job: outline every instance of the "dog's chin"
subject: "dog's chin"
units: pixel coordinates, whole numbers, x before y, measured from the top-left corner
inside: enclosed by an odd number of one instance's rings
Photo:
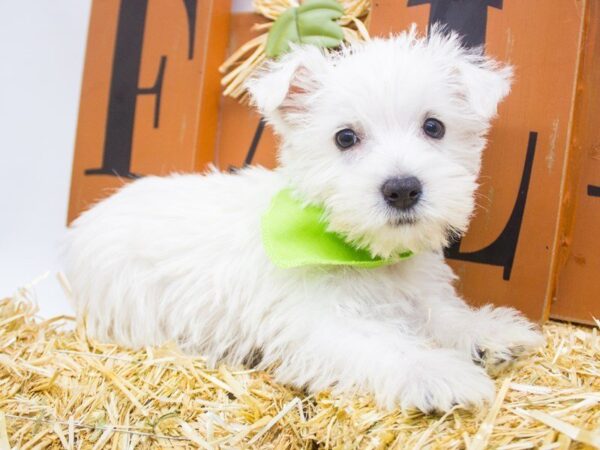
[[[387,257],[406,250],[410,250],[416,253],[427,251],[438,251],[451,244],[453,240],[458,239],[463,233],[450,225],[437,223],[422,215],[402,213],[393,218],[388,217],[385,226],[377,233],[372,234],[369,242],[371,251],[381,256]]]
[[[348,241],[361,248],[368,249],[373,256],[388,258],[408,250],[417,253],[427,251],[438,251],[448,244],[452,236],[459,235],[451,224],[441,223],[418,209],[403,211],[391,210],[387,209],[384,214],[361,215],[360,220],[356,221],[360,214],[349,217],[341,214],[329,216],[329,229],[344,236]]]
[[[390,219],[388,222],[389,225],[393,227],[411,226],[415,226],[418,225],[418,218],[414,216],[410,215],[403,215]]]
[[[394,214],[388,219],[388,223],[391,227],[414,226],[418,225],[419,219],[418,215],[411,211],[405,212],[399,212]]]

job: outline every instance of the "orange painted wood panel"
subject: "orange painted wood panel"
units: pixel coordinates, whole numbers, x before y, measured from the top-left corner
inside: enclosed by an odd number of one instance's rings
[[[478,197],[479,207],[468,234],[456,248],[449,252],[449,261],[460,278],[458,287],[469,301],[475,304],[491,303],[518,307],[534,320],[547,318],[552,290],[559,217],[561,209],[561,188],[565,171],[564,162],[569,150],[568,139],[573,111],[585,5],[582,0],[550,2],[539,0],[519,1],[515,0],[471,2],[471,6],[486,7],[474,14],[485,14],[484,26],[479,28],[470,21],[471,33],[466,39],[485,41],[487,53],[514,66],[516,75],[512,93],[500,107],[498,117],[490,134],[490,143],[485,153]],[[256,113],[230,99],[223,99],[216,161],[221,168],[242,165],[255,134],[259,118]],[[395,0],[374,1],[369,30],[374,35],[384,35],[405,30],[414,22],[425,33],[431,16],[443,12],[443,0],[399,2]],[[240,13],[232,18],[230,52],[253,36],[250,26],[260,20],[260,16]],[[257,148],[254,162],[271,167],[275,164],[275,139],[267,126]],[[457,23],[466,17],[464,9],[450,19]],[[466,2],[454,2],[461,9]]]
[[[84,209],[134,177],[142,175],[200,170],[213,160],[220,96],[218,67],[224,59],[229,33],[230,1],[224,0],[93,0],[82,89],[74,160],[68,220],[72,220]]]
[[[600,3],[596,1],[587,1],[586,27],[575,107],[575,112],[571,142],[572,154],[569,159],[570,169],[564,189],[563,198],[565,208],[559,236],[557,276],[555,290],[552,300],[551,316],[556,318],[594,324],[594,318],[600,319],[600,127],[597,122],[600,118]]]
[[[252,163],[273,168],[276,164],[276,148],[277,140],[270,127],[259,129],[260,115],[245,103],[241,103],[234,99],[227,97],[222,97],[221,106],[219,117],[219,136],[215,153],[215,165],[224,170],[243,166],[256,135],[257,143]],[[254,24],[263,23],[266,19],[257,14],[249,13],[233,13],[231,19],[231,24],[228,54],[232,53],[259,33],[251,28]]]
[[[469,231],[460,244],[449,253],[449,260],[459,278],[458,287],[466,298],[474,304],[492,303],[517,307],[534,320],[544,320],[548,315],[558,222],[561,203],[561,194],[579,60],[579,48],[583,30],[584,2],[580,1],[509,0],[491,1],[470,3],[483,9],[473,12],[473,20],[485,18],[484,30],[475,28],[485,42],[486,53],[501,61],[513,64],[516,74],[512,92],[502,104],[489,137],[489,145],[485,152],[478,196],[478,209]],[[452,16],[452,7],[463,8],[469,2],[449,2],[442,5],[441,0],[400,2],[393,0],[375,1],[371,19],[371,33],[384,35],[404,30],[414,21],[424,32],[431,18],[445,14],[459,26],[468,13],[465,9]],[[519,211],[519,193],[525,209]],[[530,180],[526,175],[530,168]]]
[[[448,253],[449,261],[459,276],[458,288],[471,303],[516,306],[534,320],[547,319],[551,303],[553,316],[589,322],[590,313],[599,316],[600,288],[600,241],[598,237],[600,173],[600,139],[592,118],[600,114],[600,70],[598,58],[598,3],[593,1],[497,0],[446,3],[442,0],[374,1],[369,27],[374,36],[403,31],[415,22],[424,33],[431,19],[443,16],[456,27],[468,27],[465,38],[472,45],[485,42],[486,53],[515,67],[514,90],[500,107],[484,157],[477,212],[468,234]],[[220,96],[218,65],[230,54],[257,33],[251,26],[266,19],[251,13],[230,14],[228,1],[153,1],[94,0],[78,130],[69,219],[128,180],[129,176],[200,170],[211,160],[223,170],[243,166],[253,141],[257,142],[252,164],[275,167],[277,139],[268,126],[260,130],[260,117],[248,105]],[[135,63],[135,32],[131,32],[124,53],[118,58],[119,25],[124,5],[146,4],[137,78],[114,92],[115,66],[121,71]],[[129,161],[122,157],[106,165],[107,139],[126,149],[121,136],[130,132]],[[115,134],[109,133],[128,110],[110,104],[116,101],[135,107],[133,126]],[[140,25],[131,5],[128,19]],[[105,168],[116,169],[117,175],[102,173]],[[195,4],[192,22],[189,6]],[[480,9],[463,9],[467,4]],[[194,49],[190,59],[191,38]]]

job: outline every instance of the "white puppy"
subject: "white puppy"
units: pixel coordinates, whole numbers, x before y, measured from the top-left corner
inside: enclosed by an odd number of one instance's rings
[[[157,345],[174,339],[185,351],[207,355],[212,363],[241,364],[260,353],[259,368],[274,366],[277,380],[313,390],[370,391],[381,405],[445,411],[457,403],[476,408],[492,398],[495,386],[482,367],[500,365],[543,341],[533,325],[512,309],[486,307],[473,310],[458,297],[452,285],[454,278],[441,253],[451,236],[464,232],[473,210],[477,175],[490,119],[495,115],[497,104],[509,91],[511,70],[460,46],[459,38],[433,31],[429,38],[419,38],[413,30],[389,39],[376,39],[329,55],[311,46],[298,48],[270,65],[248,84],[254,103],[282,138],[279,169],[247,168],[234,174],[176,175],[164,178],[148,177],[132,182],[76,219],[68,235],[67,270],[79,315],[85,318],[90,335],[133,347]],[[411,251],[413,256],[370,269],[346,265],[309,264],[280,269],[266,253],[260,223],[276,194],[289,187],[298,201],[323,208],[328,231],[344,237],[349,247],[367,249],[373,257],[394,260],[400,252]],[[292,245],[297,237],[293,230],[288,237]]]

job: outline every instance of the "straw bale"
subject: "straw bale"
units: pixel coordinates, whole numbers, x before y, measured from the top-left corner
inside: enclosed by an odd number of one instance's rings
[[[115,345],[96,342],[86,337],[85,330],[76,327],[72,318],[62,316],[46,320],[36,317],[36,302],[29,290],[21,290],[15,296],[0,301],[0,449],[81,448],[85,449],[156,448],[193,448],[216,449],[239,448],[349,449],[414,448],[441,449],[578,449],[600,447],[600,337],[597,329],[552,322],[543,327],[548,342],[544,349],[520,362],[497,378],[498,392],[495,402],[482,412],[467,412],[458,407],[442,416],[426,416],[414,411],[384,411],[376,408],[369,396],[336,397],[327,392],[311,395],[275,382],[269,373],[234,367],[208,368],[204,358],[184,355],[173,345],[133,351]]]

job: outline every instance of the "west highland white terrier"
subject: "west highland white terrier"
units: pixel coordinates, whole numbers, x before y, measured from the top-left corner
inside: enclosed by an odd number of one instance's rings
[[[68,232],[67,269],[77,310],[91,336],[136,348],[176,341],[184,351],[206,355],[211,363],[242,364],[259,355],[258,368],[272,367],[278,381],[314,391],[371,392],[382,407],[417,408],[425,412],[446,411],[457,404],[478,408],[494,397],[494,384],[484,369],[501,368],[514,358],[544,342],[536,327],[512,308],[469,308],[453,289],[454,276],[441,254],[451,238],[465,231],[474,208],[474,196],[485,136],[500,100],[509,92],[511,69],[462,46],[457,36],[433,30],[428,37],[420,37],[412,30],[388,39],[375,39],[328,54],[312,46],[299,46],[277,61],[271,62],[247,84],[253,102],[281,138],[280,167],[273,171],[253,166],[231,174],[214,171],[201,175],[148,176],[127,185],[80,216]]]

